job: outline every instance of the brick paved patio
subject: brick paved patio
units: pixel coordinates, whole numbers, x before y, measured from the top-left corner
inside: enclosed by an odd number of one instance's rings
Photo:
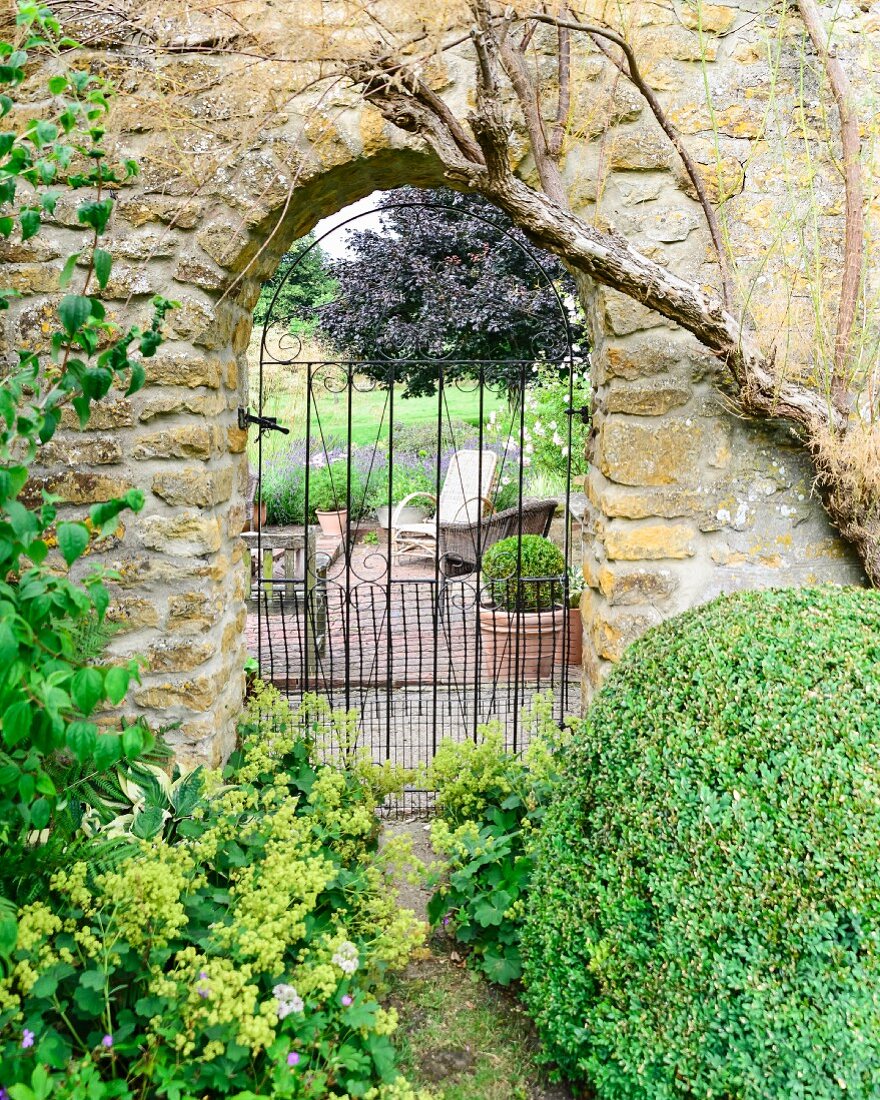
[[[386,546],[354,545],[348,562],[341,553],[329,566],[323,596],[314,599],[306,616],[302,582],[284,583],[281,560],[275,563],[271,598],[264,597],[259,633],[255,602],[251,603],[247,628],[248,651],[260,659],[263,677],[275,683],[295,701],[306,689],[327,695],[335,706],[359,709],[365,740],[377,760],[389,759],[408,766],[429,761],[441,737],[460,739],[473,736],[478,726],[493,718],[502,722],[509,745],[522,746],[519,712],[535,691],[552,687],[566,713],[579,710],[580,669],[554,661],[546,681],[519,683],[484,670],[477,624],[477,588],[473,576],[441,583],[432,560],[388,566]],[[319,642],[317,648],[306,624],[313,623]]]

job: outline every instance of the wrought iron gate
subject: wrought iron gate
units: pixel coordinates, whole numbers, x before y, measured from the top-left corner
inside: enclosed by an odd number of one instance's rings
[[[580,706],[580,668],[572,660],[577,638],[569,628],[572,420],[583,412],[572,401],[573,352],[567,312],[560,297],[558,330],[544,334],[532,357],[516,361],[462,361],[426,356],[413,348],[403,357],[366,361],[310,359],[277,304],[282,284],[296,276],[296,263],[284,275],[262,331],[258,401],[257,501],[270,494],[286,522],[252,532],[251,642],[263,676],[295,699],[308,691],[326,695],[334,706],[358,710],[362,739],[376,758],[411,766],[430,761],[442,737],[471,738],[486,721],[500,721],[508,747],[523,748],[522,708],[536,691],[552,690],[559,719]],[[568,414],[551,428],[561,454],[567,455],[563,492],[536,495],[530,488],[528,409],[537,370],[568,371]],[[562,552],[563,566],[536,580],[488,580],[481,574],[485,552],[503,538],[527,534],[550,535]],[[431,373],[435,393],[420,399],[418,421],[399,381],[416,366]],[[268,379],[281,371],[288,408],[284,438],[272,433],[274,406]],[[535,255],[523,248],[523,261],[543,268]],[[522,542],[516,544],[516,566],[521,566]]]

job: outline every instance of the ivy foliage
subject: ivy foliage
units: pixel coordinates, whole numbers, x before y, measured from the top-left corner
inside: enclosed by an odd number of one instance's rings
[[[107,155],[103,122],[113,90],[100,76],[65,64],[78,49],[46,6],[20,2],[17,17],[19,43],[0,42],[0,117],[13,127],[0,133],[0,236],[26,241],[38,234],[64,192],[83,191],[76,211],[83,238],[82,247],[67,258],[59,275],[60,297],[46,355],[24,347],[0,382],[0,790],[0,845],[33,843],[33,835],[51,829],[65,796],[56,783],[60,757],[73,758],[92,772],[106,770],[122,757],[137,758],[151,738],[141,725],[99,730],[95,712],[120,703],[139,673],[136,662],[117,665],[83,657],[77,643],[85,624],[102,624],[109,603],[108,572],[94,566],[75,581],[69,572],[107,534],[117,529],[122,511],[141,509],[144,496],[137,490],[92,507],[86,520],[59,519],[58,500],[43,490],[41,503],[31,508],[20,499],[40,447],[53,439],[66,406],[73,409],[81,426],[87,425],[92,407],[115,386],[130,395],[144,385],[143,359],[153,355],[162,340],[161,321],[174,303],[157,297],[149,326],[119,329],[108,321],[101,296],[112,272],[112,255],[100,245],[114,207],[113,191],[136,173],[136,163],[114,164]],[[56,59],[48,85],[49,103],[39,118],[30,119],[14,99],[33,57]],[[0,958],[15,940],[14,920],[0,918]],[[0,277],[0,309],[8,310],[16,297]],[[0,872],[0,892],[11,889]]]
[[[611,675],[572,740],[566,768],[544,821],[523,941],[528,1006],[548,1050],[568,1078],[589,1083],[598,1098],[668,1100],[713,1096],[752,1100],[786,1097],[867,1100],[880,1094],[880,809],[876,768],[880,725],[880,593],[856,588],[751,592],[725,597],[661,625],[633,645]]]

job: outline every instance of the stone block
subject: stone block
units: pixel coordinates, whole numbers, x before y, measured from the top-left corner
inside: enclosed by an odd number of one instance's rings
[[[615,335],[622,336],[639,331],[657,328],[663,326],[669,327],[671,323],[667,321],[659,314],[626,295],[607,288],[604,292],[604,319],[609,331]]]
[[[733,26],[736,18],[737,8],[729,5],[705,3],[700,0],[695,0],[691,3],[686,2],[681,8],[681,20],[685,27],[704,32],[723,34]]]
[[[139,422],[147,423],[157,417],[182,412],[211,419],[223,412],[227,411],[227,402],[224,394],[218,391],[207,394],[192,394],[182,390],[179,391],[144,397],[138,411]]]
[[[691,338],[683,333],[675,334],[661,330],[650,333],[631,337],[623,341],[608,342],[604,347],[600,367],[608,377],[618,377],[629,381],[667,372],[685,376],[691,381],[697,381],[717,368],[717,362],[710,352],[702,348]],[[599,385],[604,383],[605,377],[596,380]]]
[[[143,194],[136,197],[122,200],[117,206],[116,214],[125,221],[136,227],[152,222],[160,222],[181,229],[192,229],[200,222],[202,206],[201,200],[190,197],[181,197],[158,194]]]
[[[143,545],[149,549],[183,556],[191,554],[199,555],[216,553],[223,545],[223,536],[219,519],[214,516],[188,511],[171,517],[155,515],[138,517],[138,528]]]
[[[225,290],[230,282],[229,276],[218,266],[207,260],[203,260],[193,256],[180,258],[174,273],[174,279],[179,282],[196,286],[202,289],[211,290]]]
[[[208,641],[198,642],[188,638],[165,637],[151,646],[146,653],[150,673],[171,672],[190,672],[202,665],[212,657],[216,651],[215,643]]]
[[[3,275],[4,287],[17,292],[22,295],[53,293],[59,291],[59,280],[60,269],[48,263],[18,264],[5,263],[3,267]]]
[[[113,430],[133,426],[133,415],[130,401],[126,399],[111,399],[107,398],[92,405],[91,415],[85,429],[80,429],[78,416],[72,408],[66,407],[62,410],[61,427],[68,430],[101,431]]]
[[[152,483],[152,492],[171,505],[187,505],[208,508],[228,500],[232,492],[234,477],[234,468],[228,467],[217,470],[207,470],[200,467],[195,467],[160,473],[154,476]]]
[[[678,579],[670,570],[641,568],[634,571],[623,571],[606,565],[598,572],[599,588],[610,605],[615,606],[641,604],[646,603],[653,604],[659,601],[666,601],[678,588]]]
[[[693,484],[699,480],[705,432],[695,423],[688,424],[677,419],[648,424],[617,418],[602,421],[598,443],[599,464],[602,474],[611,481],[621,484],[635,486],[659,486],[677,484]]]
[[[58,435],[41,447],[39,454],[40,464],[47,467],[61,466],[85,467],[118,463],[123,457],[121,440],[114,436],[104,435],[87,437],[79,436]]]
[[[692,395],[692,389],[685,381],[668,377],[660,377],[641,382],[613,384],[603,395],[605,408],[608,413],[623,413],[646,416],[654,416],[661,415],[687,403]]]
[[[226,672],[212,673],[180,680],[158,681],[152,677],[133,692],[133,700],[140,706],[153,710],[162,711],[175,707],[185,708],[189,713],[210,710],[216,701],[217,697],[227,680]]]
[[[219,359],[194,352],[167,353],[161,350],[158,356],[146,362],[146,377],[148,385],[169,385],[187,387],[203,386],[215,389],[221,385],[221,364]]]
[[[128,631],[146,628],[154,628],[159,626],[159,613],[156,600],[133,596],[118,596],[112,601],[108,611],[107,618],[111,622],[119,625],[123,631]]]
[[[133,447],[131,453],[133,458],[140,460],[155,458],[199,458],[206,459],[215,453],[215,442],[214,433],[207,427],[195,425],[188,425],[168,429],[149,435],[140,437]]]
[[[611,607],[595,595],[591,595],[585,603],[584,616],[592,649],[598,659],[614,662],[619,661],[628,646],[661,620],[659,612],[638,613],[624,612]]]
[[[604,533],[604,547],[608,560],[626,560],[630,561],[647,560],[682,559],[694,556],[697,531],[691,524],[629,523],[621,526],[610,525]]]
[[[608,160],[610,169],[621,171],[647,171],[668,169],[671,165],[673,150],[667,139],[655,126],[650,126],[613,133],[608,143]]]
[[[130,480],[71,470],[53,474],[46,477],[30,479],[21,495],[21,501],[30,507],[42,501],[42,492],[45,491],[58,497],[61,503],[78,504],[90,504],[104,502],[123,495],[132,487]]]
[[[230,268],[250,244],[250,238],[244,228],[231,222],[230,218],[213,222],[205,226],[197,235],[198,244],[213,261],[222,268]]]
[[[200,590],[192,590],[174,594],[169,598],[167,628],[170,632],[180,635],[191,635],[205,632],[215,626],[222,614],[223,607],[219,597],[212,597]]]
[[[658,487],[646,488],[605,485],[596,488],[596,505],[608,518],[641,519],[654,517],[673,518],[700,516],[710,510],[714,503],[714,495],[709,495],[696,489],[685,489]]]

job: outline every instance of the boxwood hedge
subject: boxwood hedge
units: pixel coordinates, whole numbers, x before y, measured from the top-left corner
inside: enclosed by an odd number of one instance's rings
[[[598,695],[572,747],[568,770],[545,820],[524,939],[528,1004],[550,1053],[568,1077],[589,1082],[599,1098],[621,1098],[877,1098],[880,1088],[880,592],[825,588],[727,596],[657,627],[632,647]]]

